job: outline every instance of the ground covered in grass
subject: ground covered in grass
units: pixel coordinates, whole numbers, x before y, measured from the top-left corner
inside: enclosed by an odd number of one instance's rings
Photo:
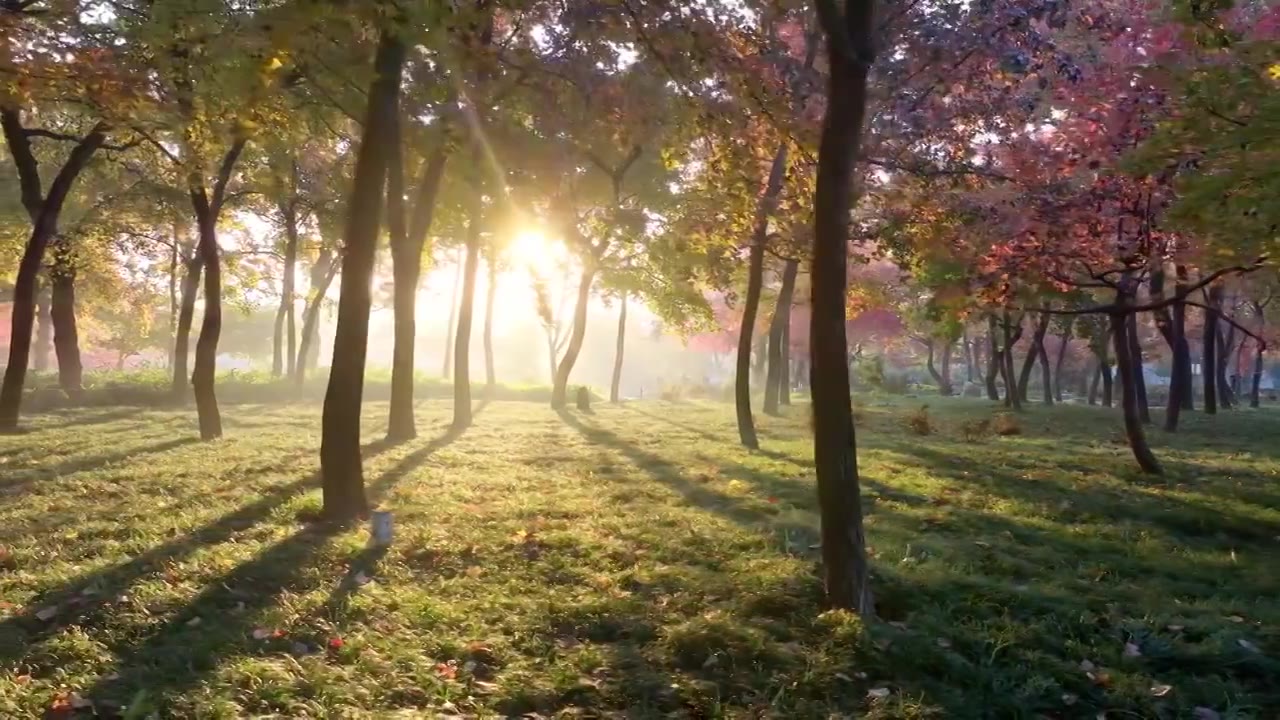
[[[1169,474],[1158,481],[1136,475],[1114,411],[1081,406],[1019,415],[1020,436],[989,436],[972,423],[993,413],[985,401],[930,401],[927,437],[909,429],[921,401],[868,402],[859,409],[861,460],[881,622],[821,611],[806,409],[797,405],[787,418],[761,418],[764,451],[749,453],[736,446],[731,406],[717,403],[638,403],[562,415],[534,403],[489,403],[466,434],[447,433],[448,404],[423,403],[420,440],[391,448],[378,443],[386,406],[367,408],[369,492],[395,516],[397,540],[385,554],[366,550],[364,530],[328,535],[301,522],[319,505],[316,480],[319,410],[315,405],[229,408],[225,440],[199,444],[192,412],[99,408],[37,416],[28,435],[0,437],[0,717],[146,717],[339,716],[828,717],[1277,718],[1280,711],[1280,412],[1240,410],[1209,419],[1194,414],[1176,437],[1152,433]]]

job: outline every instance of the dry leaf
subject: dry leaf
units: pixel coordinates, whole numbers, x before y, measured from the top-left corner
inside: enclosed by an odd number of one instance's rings
[[[23,686],[30,684],[33,678],[29,675],[21,675],[14,678],[14,682],[16,685]]]
[[[187,621],[186,625],[190,627],[194,627],[200,625],[202,621],[202,617],[196,616]]]
[[[879,688],[875,688],[868,690],[867,697],[875,699],[882,699],[887,697],[892,693],[887,687],[881,687]]]
[[[1167,626],[1168,630],[1172,632],[1180,632],[1186,628],[1182,625],[1173,624]]]
[[[357,585],[362,586],[367,584],[371,582],[371,578],[363,571],[358,571],[352,581]]]
[[[1157,684],[1150,687],[1151,696],[1158,697],[1165,697],[1173,690],[1172,686],[1165,684]]]
[[[1079,666],[1082,671],[1086,672],[1090,672],[1095,671],[1096,667],[1091,661],[1087,660],[1082,660]]]
[[[257,628],[253,631],[252,635],[254,639],[261,640],[272,638],[278,638],[284,636],[284,631],[276,629],[275,630],[266,628]]]
[[[1197,720],[1220,720],[1220,714],[1217,712],[1209,708],[1201,706],[1198,706],[1193,709],[1193,717]]]
[[[1238,639],[1237,644],[1242,648],[1248,651],[1256,653],[1261,653],[1260,649],[1253,643],[1245,639]]]
[[[1142,653],[1138,645],[1131,642],[1126,642],[1124,650],[1124,657],[1140,657]]]
[[[1063,693],[1061,696],[1061,700],[1064,705],[1070,706],[1075,704],[1078,700],[1078,696],[1072,693]]]
[[[1246,621],[1242,616],[1236,615],[1230,615],[1227,619],[1234,623],[1242,623]]]
[[[39,610],[35,614],[36,618],[42,621],[47,621],[56,616],[59,611],[58,606],[48,606]]]
[[[938,638],[936,642],[939,647],[946,649],[952,647],[951,641],[945,638]]]
[[[484,572],[482,567],[473,565],[473,566],[468,567],[465,573],[468,577],[475,578],[480,576]]]

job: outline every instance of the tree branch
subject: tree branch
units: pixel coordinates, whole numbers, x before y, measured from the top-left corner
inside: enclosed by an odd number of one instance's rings
[[[248,140],[244,138],[237,138],[224,156],[214,185],[211,209],[215,216],[220,211],[225,199],[225,191],[235,164]]]
[[[39,214],[43,199],[43,192],[38,163],[34,156],[26,130],[22,125],[20,112],[15,109],[6,108],[0,111],[0,124],[19,176],[21,201],[33,222]]]
[[[1186,287],[1172,297],[1145,305],[1121,306],[1115,304],[1099,305],[1074,309],[1055,309],[1046,307],[1030,308],[1031,311],[1060,315],[1113,314],[1119,313],[1124,315],[1157,310],[1185,301],[1188,296],[1210,285],[1220,278],[1230,274],[1247,274],[1260,269],[1268,258],[1264,256],[1257,259],[1253,264],[1246,266],[1234,266],[1218,270],[1194,284]]]

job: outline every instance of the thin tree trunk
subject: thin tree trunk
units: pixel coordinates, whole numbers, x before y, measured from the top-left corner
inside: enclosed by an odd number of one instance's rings
[[[174,343],[176,338],[179,308],[179,281],[178,270],[181,265],[180,258],[180,235],[178,223],[175,219],[173,226],[174,232],[171,246],[168,284],[169,304],[170,309],[169,318],[169,340],[167,368],[172,372],[174,364]]]
[[[32,220],[32,230],[20,260],[14,284],[8,360],[0,390],[0,432],[11,432],[17,429],[31,346],[35,317],[35,297],[37,277],[43,265],[45,251],[56,234],[60,213],[76,179],[105,139],[106,125],[99,122],[74,148],[43,197],[37,163],[31,151],[30,139],[21,123],[20,112],[7,108],[0,111],[0,119],[7,144],[18,168],[23,203]]]
[[[560,409],[568,405],[568,387],[571,373],[583,345],[586,330],[590,291],[596,272],[593,258],[584,259],[584,265],[580,278],[570,339],[557,368],[554,385],[551,404],[553,408]]]
[[[781,406],[791,406],[792,369],[791,344],[791,313],[789,307],[783,318],[783,327],[782,348],[780,381],[778,389],[778,401]]]
[[[1004,367],[997,339],[997,321],[994,314],[988,314],[988,363],[985,381],[988,399],[997,402],[1001,399],[997,385],[997,372]]]
[[[470,351],[476,279],[480,255],[481,189],[478,185],[471,188],[472,196],[469,206],[465,264],[454,346],[454,375],[453,430],[463,430],[473,423],[473,410],[471,400],[470,365]]]
[[[1166,407],[1165,430],[1169,432],[1175,432],[1178,426],[1181,410],[1193,409],[1193,380],[1189,345],[1186,335],[1185,319],[1186,315],[1186,303],[1178,302],[1172,306],[1171,319],[1169,326],[1172,361],[1169,396]],[[1184,286],[1179,281],[1176,292],[1181,294]]]
[[[1053,406],[1054,402],[1054,393],[1053,378],[1046,345],[1043,336],[1038,344],[1039,363],[1042,370],[1042,383],[1043,401],[1046,406]]]
[[[1019,388],[1014,371],[1013,349],[1022,331],[1021,322],[1017,323],[1016,333],[1011,321],[1010,312],[1006,308],[1003,319],[1003,327],[1004,347],[1002,352],[1006,387],[1005,405],[1019,412],[1022,408]]]
[[[1022,366],[1018,381],[1018,397],[1020,401],[1027,402],[1029,393],[1029,383],[1032,371],[1037,360],[1041,359],[1043,342],[1047,333],[1050,316],[1047,312],[1041,314],[1033,335],[1031,346],[1028,350]]]
[[[37,292],[37,323],[35,335],[34,352],[31,361],[31,369],[36,372],[44,372],[48,370],[52,345],[51,289],[48,277],[48,270],[46,275]]]
[[[1096,360],[1094,366],[1088,392],[1088,404],[1092,406],[1097,405],[1099,384],[1102,377],[1102,364],[1100,360]]]
[[[494,308],[496,296],[496,288],[498,280],[497,261],[494,256],[495,252],[491,250],[488,257],[487,268],[488,272],[485,305],[485,312],[483,330],[483,341],[486,377],[486,397],[492,397],[496,388],[496,372],[493,339]]]
[[[1055,364],[1053,373],[1054,381],[1054,399],[1058,402],[1063,402],[1063,368],[1070,342],[1071,336],[1071,329],[1074,323],[1074,318],[1067,316],[1066,324],[1060,337],[1060,345]]]
[[[1143,472],[1150,474],[1162,474],[1162,468],[1152,452],[1146,438],[1139,406],[1138,388],[1139,384],[1134,378],[1139,371],[1132,357],[1128,317],[1123,314],[1111,314],[1109,318],[1117,356],[1117,374],[1123,378],[1121,401],[1126,435],[1133,454]],[[1126,293],[1118,296],[1116,305],[1124,307],[1131,305]]]
[[[310,291],[311,297],[304,306],[302,331],[296,360],[294,380],[295,386],[299,391],[303,387],[308,367],[314,363],[310,359],[318,350],[318,333],[319,319],[322,303],[340,267],[339,259],[329,259],[324,265],[324,273],[317,278],[313,275],[314,284]]]
[[[54,246],[55,261],[50,271],[52,288],[51,309],[51,320],[54,332],[53,340],[58,364],[59,384],[63,391],[73,399],[78,399],[82,394],[83,370],[78,334],[75,291],[76,269],[73,261],[69,256],[70,251],[62,241]]]
[[[193,192],[193,198],[196,202],[199,240],[198,249],[204,268],[204,311],[199,335],[197,339],[191,380],[202,441],[222,437],[222,425],[215,387],[217,345],[220,337],[222,321],[221,302],[221,272],[219,250],[216,232],[217,212],[206,200],[202,204],[197,197],[199,193]]]
[[[1253,369],[1250,396],[1250,407],[1255,408],[1260,407],[1260,386],[1262,377],[1264,370],[1264,360],[1265,346],[1259,342],[1255,342],[1255,357]]]
[[[455,327],[457,319],[459,293],[461,289],[464,263],[464,256],[463,251],[459,251],[455,268],[455,273],[451,291],[449,312],[446,333],[446,348],[451,339],[455,338]],[[448,349],[444,352],[443,377],[448,380],[452,375],[453,352]]]
[[[1109,357],[1105,351],[1100,355],[1101,361],[1100,368],[1103,386],[1102,401],[1103,406],[1109,408],[1113,406],[1114,383]]]
[[[1217,309],[1221,306],[1222,291],[1220,286],[1214,286],[1209,289],[1207,307],[1203,312],[1204,316],[1202,342],[1202,372],[1205,413],[1211,415],[1217,414],[1218,403],[1216,377],[1217,379]]]
[[[941,355],[941,379],[939,385],[939,391],[942,396],[949,397],[953,395],[954,391],[951,379],[951,369],[953,349],[955,342],[954,338],[946,338],[943,347]]]
[[[1148,403],[1143,368],[1143,356],[1137,333],[1137,314],[1130,314],[1127,319],[1127,340],[1129,347],[1128,354],[1135,370],[1130,380],[1134,385],[1136,405],[1140,419],[1145,424],[1150,424],[1151,420]]]
[[[276,321],[275,340],[273,347],[273,376],[279,377],[283,371],[289,378],[295,374],[296,343],[295,298],[295,277],[299,239],[296,211],[292,202],[281,208],[285,220],[286,241],[284,252],[281,302]]]
[[[610,388],[610,403],[620,403],[620,387],[624,358],[628,294],[623,290],[620,300],[620,309],[617,336],[615,350],[615,359]]]
[[[784,270],[782,280],[768,334],[768,362],[763,410],[768,415],[779,415],[780,392],[786,382],[783,366],[783,359],[787,351],[783,346],[785,319],[790,313],[799,261],[787,259]]]
[[[962,337],[964,360],[966,368],[966,383],[973,383],[975,378],[974,367],[975,362],[974,353],[974,348],[971,343],[967,327],[963,330]]]
[[[1228,377],[1228,370],[1230,369],[1231,355],[1235,345],[1235,327],[1228,324],[1226,328],[1219,327],[1217,334],[1218,346],[1216,372],[1219,406],[1224,409],[1230,409],[1236,405],[1234,393]]]
[[[332,364],[323,408],[320,458],[324,517],[338,522],[367,514],[368,506],[363,482],[360,425],[371,299],[371,284],[384,199],[387,168],[394,150],[390,142],[399,110],[399,91],[406,49],[394,28],[381,32],[374,62],[374,78],[370,85],[363,137],[358,152],[344,235],[341,290]]]
[[[848,39],[864,62],[848,56],[837,43],[829,43],[829,86],[819,148],[814,214],[815,230],[812,256],[810,345],[815,459],[821,526],[822,565],[827,602],[833,607],[852,610],[871,618],[875,613],[866,553],[847,360],[846,311],[849,211],[855,191],[854,171],[866,105],[867,73],[872,51],[873,4],[867,0],[849,1],[843,18],[825,18],[828,30]]]
[[[280,378],[284,373],[284,332],[286,308],[285,309],[286,297],[282,291],[279,305],[273,323],[272,350],[272,378]]]
[[[186,272],[183,281],[181,303],[174,343],[171,392],[175,401],[184,402],[188,396],[188,371],[190,334],[194,318],[195,304],[199,290],[203,264],[201,257],[197,254],[185,262]]]

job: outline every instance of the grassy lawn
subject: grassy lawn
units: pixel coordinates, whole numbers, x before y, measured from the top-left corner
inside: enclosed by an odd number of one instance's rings
[[[796,406],[788,418],[761,418],[763,451],[751,454],[737,447],[731,406],[717,403],[638,403],[561,416],[534,403],[489,403],[466,434],[447,435],[448,403],[431,401],[420,407],[421,440],[393,448],[379,445],[386,405],[368,406],[366,467],[371,496],[395,513],[396,543],[384,554],[365,549],[365,530],[324,535],[299,521],[317,508],[318,406],[229,407],[225,440],[197,443],[194,413],[98,408],[37,416],[28,435],[0,437],[0,717],[147,717],[516,716],[825,718],[829,716],[979,718],[1280,718],[1280,411],[1233,411],[1212,419],[1193,413],[1177,437],[1153,431],[1153,442],[1169,473],[1159,480],[1140,477],[1120,437],[1118,412],[1086,407],[1028,410],[1019,436],[965,439],[961,423],[992,414],[988,402],[929,400],[934,434],[915,436],[905,421],[924,399],[866,405],[860,411],[860,456],[881,621],[864,626],[855,616],[821,612],[806,407]]]

